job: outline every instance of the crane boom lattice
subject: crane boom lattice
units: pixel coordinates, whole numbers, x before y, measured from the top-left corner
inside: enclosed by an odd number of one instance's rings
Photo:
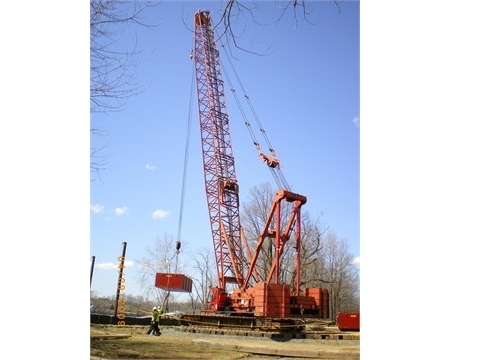
[[[195,15],[195,44],[194,55],[197,84],[200,127],[202,144],[205,186],[216,259],[219,269],[219,287],[224,288],[229,281],[242,286],[245,272],[244,265],[245,264],[242,247],[239,213],[239,189],[236,177],[229,125],[226,107],[219,55],[208,11],[198,11]]]

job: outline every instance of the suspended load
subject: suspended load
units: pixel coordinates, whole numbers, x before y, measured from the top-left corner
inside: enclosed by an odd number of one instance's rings
[[[155,287],[159,288],[163,290],[174,292],[186,292],[190,293],[192,290],[192,279],[191,279],[183,274],[161,273],[156,273],[155,283]]]

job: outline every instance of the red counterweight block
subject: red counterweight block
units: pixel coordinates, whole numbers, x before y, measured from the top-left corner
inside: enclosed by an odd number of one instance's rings
[[[176,292],[192,292],[192,280],[186,276],[182,274],[160,273],[156,273],[155,283],[155,287],[165,290]]]

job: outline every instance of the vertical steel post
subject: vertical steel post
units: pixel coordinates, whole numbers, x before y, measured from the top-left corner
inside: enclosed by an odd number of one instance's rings
[[[119,273],[117,291],[115,305],[115,310],[114,314],[115,318],[117,316],[118,306],[118,302],[119,300],[122,283],[123,273],[124,264],[126,251],[126,247],[127,243],[123,242],[123,247],[122,256],[118,259],[120,259],[120,263],[119,268],[120,268]]]
[[[92,279],[94,266],[95,260],[95,256],[92,256],[91,270],[90,273],[90,288],[91,290]]]
[[[275,281],[274,279],[275,284],[279,284],[280,259],[281,255],[282,246],[281,241],[282,243],[281,236],[281,201],[276,202],[276,221],[275,228],[276,226],[275,247],[275,257],[274,262],[272,265],[275,270]]]
[[[296,214],[296,247],[295,245],[296,251],[296,288],[295,295],[300,297],[301,275],[301,205],[297,200],[296,202],[297,207]]]

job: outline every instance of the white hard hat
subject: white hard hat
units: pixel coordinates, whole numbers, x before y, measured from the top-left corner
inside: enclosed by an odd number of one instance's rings
[[[156,310],[158,308],[154,307],[153,308],[152,310]]]

